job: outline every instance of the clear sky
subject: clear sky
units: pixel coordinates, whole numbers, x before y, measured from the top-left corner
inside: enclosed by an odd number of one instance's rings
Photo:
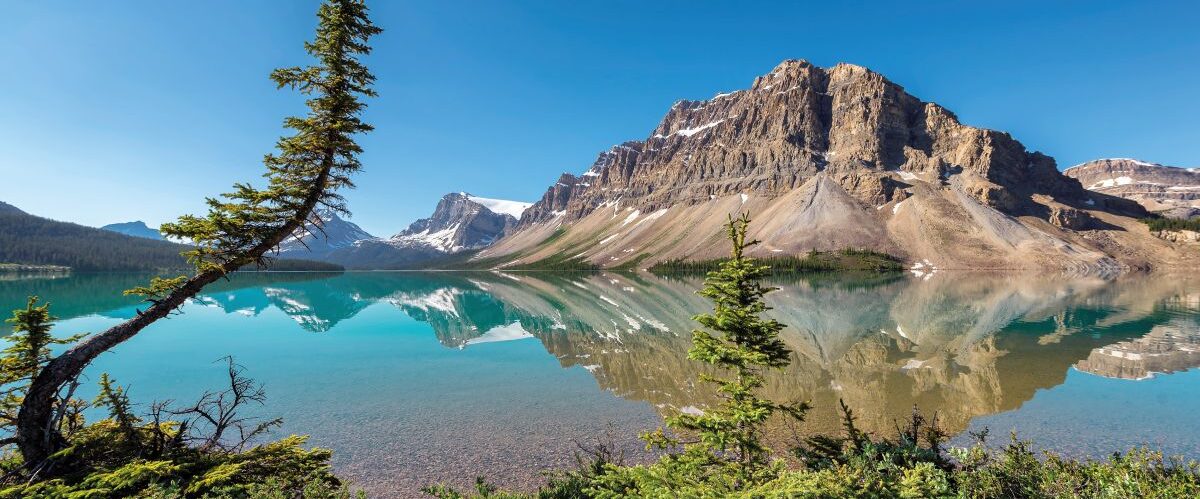
[[[881,2],[523,1],[376,1],[372,2],[374,21],[385,29],[369,62],[379,81],[367,118],[378,130],[363,140],[366,171],[357,178],[359,189],[346,193],[356,222],[375,235],[389,235],[430,212],[441,194],[463,190],[483,196],[533,201],[564,171],[583,172],[601,150],[627,139],[644,139],[675,100],[707,98],[718,92],[742,88],[786,58],[803,58],[823,66],[847,61],[880,71],[920,98],[946,105],[968,124],[1008,131],[1028,147],[1057,157],[1061,168],[1098,157],[1132,157],[1179,166],[1200,166],[1200,1]],[[301,42],[311,37],[316,1],[74,1],[0,3],[0,199],[38,215],[90,225],[141,219],[153,225],[202,208],[202,199],[238,181],[256,180],[285,115],[303,111],[298,96],[274,89],[266,76],[273,67],[305,63]]]

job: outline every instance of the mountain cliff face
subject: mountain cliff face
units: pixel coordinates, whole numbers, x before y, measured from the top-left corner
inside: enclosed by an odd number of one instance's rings
[[[1188,218],[1200,215],[1200,168],[1185,169],[1126,158],[1093,160],[1067,169],[1062,173],[1076,179],[1087,189],[1136,201],[1150,211],[1174,218]]]
[[[727,214],[748,211],[754,214],[758,256],[855,247],[882,251],[945,268],[1122,268],[1175,264],[1179,257],[1172,246],[1154,239],[1134,220],[1147,212],[1134,202],[1085,190],[1078,181],[1060,174],[1052,157],[1030,151],[1006,133],[963,125],[949,110],[907,94],[902,87],[865,68],[847,64],[821,68],[800,60],[789,60],[754,81],[749,89],[719,94],[706,101],[677,101],[645,140],[625,142],[602,153],[581,176],[565,174],[525,214],[515,232],[485,252],[488,258],[527,263],[562,254],[605,266],[679,258],[713,258],[726,253],[719,229]]]
[[[527,204],[481,198],[464,193],[452,193],[446,195],[440,200],[431,217],[418,220],[410,225],[407,229],[391,237],[387,243],[397,247],[428,247],[443,253],[454,253],[464,250],[481,248],[491,244],[513,227],[517,223],[523,208],[513,214],[514,209],[507,212],[494,212],[488,205],[499,209],[507,202],[527,208]]]
[[[356,269],[407,269],[423,267],[430,263],[464,251],[479,249],[491,244],[513,228],[529,203],[483,198],[464,193],[450,193],[441,199],[430,217],[418,220],[403,231],[385,239],[372,236],[353,224],[340,219],[333,215],[323,216],[325,235],[305,236],[303,245],[295,240],[280,246],[284,256],[314,258]]]
[[[139,237],[147,239],[160,240],[164,239],[158,230],[148,227],[143,221],[133,221],[135,222],[116,223],[103,226],[100,229],[136,237]]]

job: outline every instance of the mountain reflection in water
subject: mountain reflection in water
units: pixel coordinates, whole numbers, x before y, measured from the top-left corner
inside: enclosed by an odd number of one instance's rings
[[[1200,285],[1184,276],[1130,275],[1115,279],[943,272],[922,280],[897,276],[865,278],[775,278],[779,290],[767,296],[772,316],[788,326],[781,335],[795,353],[787,371],[768,373],[767,395],[780,400],[810,400],[814,407],[805,431],[836,431],[838,399],[853,407],[868,431],[885,432],[914,407],[938,414],[940,423],[953,434],[963,431],[975,417],[1017,409],[1038,391],[1062,384],[1071,368],[1100,376],[1137,380],[1200,366]],[[563,367],[579,366],[588,370],[601,387],[629,400],[648,402],[665,414],[712,404],[714,393],[693,383],[701,365],[686,359],[694,315],[710,308],[708,302],[696,294],[701,278],[664,278],[641,274],[603,273],[477,273],[246,274],[219,283],[194,302],[253,317],[274,306],[311,333],[336,334],[338,325],[375,303],[388,303],[431,327],[439,342],[447,348],[471,348],[481,343],[536,338]],[[59,317],[94,314],[123,318],[135,314],[136,302],[113,291],[133,286],[144,277],[82,274],[65,279],[0,282],[0,304],[14,309],[31,291],[52,298]]]

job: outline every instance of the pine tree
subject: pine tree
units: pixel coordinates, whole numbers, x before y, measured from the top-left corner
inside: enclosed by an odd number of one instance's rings
[[[128,445],[135,447],[140,446],[140,438],[137,427],[141,422],[140,418],[135,416],[132,409],[132,405],[124,388],[114,384],[107,372],[101,374],[99,382],[99,391],[93,403],[95,407],[108,409],[110,419],[118,426]]]
[[[770,451],[762,441],[764,424],[776,413],[782,413],[801,420],[809,407],[804,403],[777,403],[759,396],[758,391],[764,384],[764,372],[768,369],[782,369],[790,363],[791,352],[778,336],[784,325],[761,315],[769,309],[763,300],[764,296],[775,289],[760,283],[767,275],[768,268],[745,256],[745,251],[759,242],[746,239],[750,218],[745,213],[738,218],[730,217],[726,227],[727,235],[732,244],[731,258],[721,264],[720,268],[707,274],[704,287],[699,293],[714,302],[713,312],[693,317],[704,329],[693,330],[693,345],[688,354],[689,358],[714,366],[726,375],[701,374],[699,380],[715,385],[723,401],[717,406],[708,408],[700,414],[681,414],[668,419],[668,427],[699,435],[699,441],[689,445],[683,457],[700,466],[714,465],[731,467],[734,475],[732,488],[739,488],[760,481],[759,473],[770,464]],[[660,431],[659,443],[671,444]]]
[[[12,431],[18,412],[29,386],[39,371],[51,358],[51,346],[74,343],[80,337],[56,338],[51,335],[51,329],[56,318],[51,315],[48,304],[38,305],[38,297],[29,297],[26,308],[13,310],[13,317],[6,320],[12,327],[12,333],[6,337],[10,345],[0,352],[0,431],[8,432]],[[14,443],[16,440],[4,439],[4,445]]]
[[[104,352],[130,338],[154,322],[171,314],[207,285],[248,264],[269,265],[268,253],[289,237],[304,235],[312,224],[317,206],[345,214],[345,206],[338,190],[353,187],[350,177],[362,167],[357,155],[362,152],[354,137],[373,128],[359,117],[366,105],[359,98],[373,96],[373,76],[359,58],[371,53],[367,41],[381,31],[370,22],[364,0],[328,0],[317,10],[318,24],[315,38],[304,46],[316,62],[313,66],[284,68],[274,71],[270,77],[281,88],[286,86],[308,96],[306,116],[285,118],[284,124],[295,133],[276,142],[277,152],[264,157],[266,187],[260,188],[240,183],[220,199],[208,199],[208,213],[202,216],[189,215],[161,227],[163,234],[192,241],[196,249],[184,253],[195,267],[194,275],[155,280],[148,286],[131,290],[145,297],[150,305],[131,319],[76,344],[42,369],[30,388],[18,416],[18,443],[27,466],[39,466],[57,449],[52,420],[54,396],[59,388],[75,380],[87,364]]]

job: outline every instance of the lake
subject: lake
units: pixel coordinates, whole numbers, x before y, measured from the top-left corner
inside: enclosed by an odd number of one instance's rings
[[[267,388],[268,402],[254,413],[285,419],[281,433],[308,434],[312,445],[334,449],[336,470],[376,496],[411,496],[422,486],[439,480],[465,486],[481,475],[502,486],[529,488],[541,480],[540,470],[570,466],[578,444],[608,438],[633,460],[646,458],[636,434],[659,426],[663,415],[712,404],[713,393],[693,381],[702,368],[686,358],[693,316],[710,308],[696,293],[700,278],[614,273],[246,273],[218,283],[170,319],[161,321],[95,362],[86,372],[90,382],[108,371],[144,409],[153,400],[191,401],[223,382],[222,356],[231,355]],[[794,352],[790,368],[770,374],[765,392],[777,400],[809,400],[814,407],[804,424],[776,428],[771,435],[781,446],[796,435],[837,430],[839,398],[855,410],[863,428],[884,436],[915,408],[936,416],[957,446],[970,443],[969,433],[989,429],[994,443],[1005,443],[1009,432],[1075,456],[1100,456],[1141,444],[1200,459],[1200,433],[1193,428],[1200,405],[1200,280],[1186,275],[1128,275],[1115,278],[939,272],[933,275],[778,277],[768,298],[772,316],[788,326],[782,335]],[[52,302],[59,335],[102,330],[136,313],[137,301],[119,293],[145,281],[146,276],[119,274],[75,274],[64,276],[33,275],[0,279],[0,308],[22,307],[27,294],[37,294]],[[94,395],[93,382],[82,396]]]

